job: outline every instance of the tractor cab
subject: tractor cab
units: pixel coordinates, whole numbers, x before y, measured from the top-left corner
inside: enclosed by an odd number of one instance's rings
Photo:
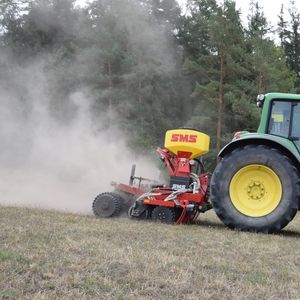
[[[275,99],[272,103],[271,106],[270,116],[268,122],[268,128],[267,133],[287,138],[293,141],[300,150],[300,102],[292,101],[284,101]]]
[[[300,104],[299,95],[284,94],[276,93],[273,94],[261,95],[258,96],[257,103],[259,107],[263,107],[262,117],[260,126],[258,132],[272,135],[284,138],[289,140],[293,142],[300,151]]]

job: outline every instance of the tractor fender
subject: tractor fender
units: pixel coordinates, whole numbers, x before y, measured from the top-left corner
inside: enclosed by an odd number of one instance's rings
[[[293,142],[285,138],[277,136],[266,134],[251,133],[247,133],[237,137],[235,137],[232,141],[222,148],[218,155],[219,159],[221,159],[236,149],[248,145],[265,145],[277,149],[284,155],[290,158],[290,159],[298,170],[300,173],[300,154],[297,148]]]

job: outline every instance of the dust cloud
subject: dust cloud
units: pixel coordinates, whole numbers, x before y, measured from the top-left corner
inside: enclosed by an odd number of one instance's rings
[[[63,122],[57,119],[51,112],[51,102],[48,96],[50,87],[47,78],[43,59],[22,67],[13,66],[12,59],[2,53],[0,64],[7,69],[5,77],[0,79],[0,140],[1,144],[0,153],[0,205],[13,206],[32,207],[87,214],[91,213],[91,207],[94,197],[101,192],[114,190],[110,185],[111,180],[127,183],[129,178],[132,162],[137,163],[137,174],[148,177],[157,177],[157,172],[153,163],[147,158],[138,158],[126,148],[126,138],[115,128],[100,129],[107,127],[104,123],[100,128],[102,114],[99,115],[100,122],[94,123],[91,114],[91,100],[88,91],[75,91],[69,98],[69,108],[74,116],[67,121]]]
[[[111,51],[109,42],[91,45],[75,53],[72,63],[65,68],[64,64],[54,64],[53,53],[45,51],[25,61],[12,55],[12,51],[0,49],[0,205],[34,207],[80,213],[91,213],[92,200],[99,193],[112,190],[110,181],[128,182],[132,163],[137,165],[137,175],[149,178],[157,179],[158,175],[154,160],[157,161],[153,149],[149,149],[150,157],[139,157],[125,146],[129,139],[118,128],[118,124],[110,124],[109,120],[118,120],[117,111],[107,111],[95,106],[96,99],[105,100],[110,91],[104,88],[96,92],[83,84],[79,87],[66,84],[60,85],[58,81],[63,79],[68,73],[77,74],[78,79],[99,74],[98,68],[106,62],[99,60],[99,47],[107,47],[106,52]],[[174,73],[174,65],[172,48],[160,25],[149,21],[145,7],[135,0],[128,1],[103,2],[118,22],[116,29],[128,32],[128,42],[138,63],[134,72],[138,74],[141,69],[146,69],[151,73]],[[51,12],[52,6],[42,6],[44,2],[38,1],[38,8],[31,16],[33,24],[43,32],[56,32],[73,35],[84,42],[91,33],[90,27],[83,26],[84,22],[74,26],[70,18],[56,18],[55,12]],[[122,113],[128,105],[125,97],[120,102],[122,107],[118,111]],[[62,86],[67,87],[71,90],[58,90]],[[103,29],[99,26],[99,33]],[[90,39],[94,39],[93,34]]]

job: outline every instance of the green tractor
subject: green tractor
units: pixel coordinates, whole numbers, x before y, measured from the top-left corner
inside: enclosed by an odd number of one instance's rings
[[[299,209],[300,199],[300,95],[280,93],[271,93],[264,95],[259,95],[257,101],[258,106],[262,108],[262,115],[260,124],[257,132],[253,133],[247,131],[237,132],[232,141],[219,152],[219,161],[211,179],[211,201],[216,213],[223,223],[230,228],[268,233],[277,232],[287,225],[294,217]]]

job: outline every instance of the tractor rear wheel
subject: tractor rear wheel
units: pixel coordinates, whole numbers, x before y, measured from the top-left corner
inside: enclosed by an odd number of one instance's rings
[[[174,223],[176,219],[176,213],[174,208],[172,208],[161,206],[156,206],[153,210],[151,214],[151,219],[158,222],[170,224]]]
[[[119,215],[121,211],[122,205],[123,200],[122,197],[115,193],[111,193],[107,192],[108,193],[103,193],[97,196],[94,201],[93,204],[93,210],[94,214],[98,217],[105,217],[103,218],[113,217]]]
[[[297,170],[289,159],[276,149],[261,145],[249,145],[237,149],[226,155],[218,164],[213,174],[211,181],[211,200],[216,213],[224,224],[233,229],[270,233],[279,231],[287,225],[294,217],[298,209],[298,204],[300,197],[300,185],[299,174]]]

